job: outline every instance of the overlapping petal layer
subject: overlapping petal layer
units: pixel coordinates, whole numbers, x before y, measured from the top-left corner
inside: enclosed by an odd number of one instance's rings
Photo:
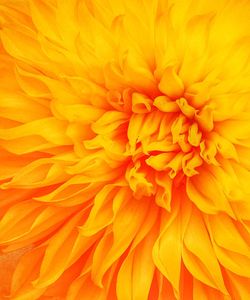
[[[248,300],[250,295],[250,117],[249,90],[250,74],[249,53],[250,6],[247,0],[192,1],[170,0],[0,0],[0,71],[1,75],[0,90],[0,250],[5,253],[27,249],[15,268],[9,293],[12,300],[59,299],[74,300],[93,299],[114,300],[216,299]]]

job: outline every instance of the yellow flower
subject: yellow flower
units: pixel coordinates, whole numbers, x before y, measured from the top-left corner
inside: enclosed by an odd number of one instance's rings
[[[248,300],[250,296],[250,93],[249,85],[250,79],[249,51],[250,47],[250,4],[248,0],[59,0],[0,0],[1,43],[0,48],[0,248],[2,252],[26,251],[15,268],[9,293],[11,300],[58,299],[75,300],[165,300],[172,299],[191,300],[216,299]]]

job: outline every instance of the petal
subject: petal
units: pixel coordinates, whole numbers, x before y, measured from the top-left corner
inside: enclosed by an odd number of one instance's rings
[[[57,208],[53,207],[47,207],[38,203],[28,201],[26,202],[22,201],[22,202],[12,206],[5,214],[3,218],[0,223],[1,234],[0,237],[2,245],[7,245],[8,247],[4,251],[12,251],[21,247],[24,247],[36,241],[41,240],[48,236],[52,232],[60,226],[64,220],[68,218],[74,211],[72,208],[66,209]],[[23,210],[23,212],[20,216],[20,214]]]
[[[227,270],[226,269],[225,277],[228,278],[228,288],[230,292],[231,297],[233,297],[236,299],[244,299],[248,297],[250,293],[250,281],[249,277],[244,277],[238,276],[238,275]]]
[[[1,106],[0,115],[2,117],[24,123],[26,123],[40,119],[49,117],[49,109],[46,107],[34,101],[30,98],[26,96],[20,95],[13,93],[2,93],[0,108]]]
[[[49,5],[40,1],[35,0],[31,0],[29,4],[30,4],[30,7],[32,19],[35,26],[40,32],[49,38],[56,41],[60,41],[59,36],[57,30],[56,20],[55,17],[55,7],[52,7],[52,5]]]
[[[214,250],[218,259],[223,266],[236,274],[241,276],[245,276],[249,277],[250,256],[249,239],[248,234],[243,236],[244,232],[240,224],[234,223],[229,217],[222,214],[221,217],[217,216],[212,216],[207,219],[207,224],[213,245]],[[247,235],[248,240],[243,239]]]
[[[216,255],[214,251],[208,234],[203,220],[199,212],[195,209],[193,209],[184,237],[183,260],[186,267],[195,278],[208,285],[220,291],[225,294],[228,294],[223,279],[218,261]],[[199,240],[199,243],[196,241]]]
[[[150,98],[148,98],[142,94],[138,93],[133,93],[132,98],[132,111],[135,113],[143,113],[141,114],[147,113],[151,111],[152,101]]]
[[[0,224],[1,232],[0,234],[1,238],[1,243],[5,243],[12,242],[19,238],[19,237],[24,235],[30,228],[30,227],[42,211],[43,209],[41,205],[30,200],[26,200],[16,204],[9,208],[9,209],[6,213],[1,220]]]
[[[85,260],[84,256],[78,260],[71,266],[66,270],[64,272],[56,282],[49,286],[43,296],[46,299],[58,297],[62,297],[66,298],[67,293],[71,284],[80,274],[83,265]]]
[[[157,231],[155,228],[153,231],[149,232],[147,237],[132,251],[129,254],[124,261],[119,271],[117,279],[117,296],[118,300],[132,300],[147,299],[152,281],[155,267],[153,261],[151,252],[153,244],[154,243]]]
[[[33,283],[36,288],[43,288],[48,286],[55,282],[69,266],[70,266],[91,247],[98,237],[96,236],[90,238],[86,238],[79,235],[77,227],[81,221],[82,218],[86,218],[83,211],[70,218],[70,219],[57,233],[53,235],[49,242],[47,247],[45,253],[42,263],[39,277]],[[53,265],[53,268],[50,266]]]
[[[175,299],[181,294],[182,296],[185,290],[185,297],[187,297],[186,290],[190,289],[189,282],[186,277],[181,274],[181,257],[182,247],[180,241],[185,231],[186,223],[189,217],[188,216],[190,209],[184,204],[185,200],[181,199],[185,207],[183,210],[183,216],[181,211],[176,211],[177,207],[173,209],[172,216],[170,217],[165,229],[162,233],[159,239],[156,243],[154,247],[158,246],[160,251],[158,255],[162,255],[158,258],[154,257],[154,260],[161,273],[159,273],[159,299],[165,299],[165,297],[169,297],[169,299]],[[179,235],[178,239],[168,237],[168,232],[170,235],[174,235],[176,230],[177,229]],[[153,247],[153,255],[158,252]],[[167,280],[160,274],[163,274],[169,280]],[[161,242],[159,246],[157,242]],[[181,223],[180,220],[184,217]],[[175,229],[174,229],[174,225],[177,228]],[[173,219],[173,214],[175,216]]]
[[[178,98],[183,95],[184,89],[184,85],[182,81],[176,72],[175,68],[171,66],[165,69],[160,82],[159,85],[159,87],[160,91],[171,98],[177,99]]]
[[[48,141],[54,144],[61,145],[70,145],[71,141],[66,137],[65,133],[67,124],[64,122],[51,117],[33,121],[13,128],[5,129],[0,129],[0,138],[6,140],[10,140],[20,138],[37,135],[42,137]]]
[[[178,297],[179,293],[179,285],[181,266],[181,253],[182,249],[181,244],[181,220],[179,211],[179,207],[174,207],[169,217],[163,214],[162,216],[163,224],[165,224],[161,230],[159,237],[154,245],[153,250],[153,256],[154,262],[157,267],[162,274],[169,280],[174,290],[175,297]]]
[[[114,185],[106,185],[96,196],[94,200],[94,204],[92,208],[89,216],[84,225],[80,229],[80,233],[85,236],[90,236],[98,232],[112,223],[116,215],[119,210],[129,199],[132,196],[130,190],[126,188],[120,188],[117,190]]]
[[[200,170],[199,174],[194,176],[187,179],[187,193],[191,201],[201,210],[206,213],[210,213],[214,214],[219,211],[223,211],[227,212],[230,216],[234,216],[232,209],[220,183],[216,179],[213,174],[208,171],[204,168],[204,169]]]
[[[229,295],[227,296],[224,295],[218,291],[217,290],[205,285],[201,282],[195,279],[194,278],[193,291],[193,299],[196,300],[200,300],[198,299],[205,300],[215,299],[222,300],[230,300],[231,298]]]
[[[12,281],[11,292],[11,298],[17,300],[33,299],[36,300],[44,293],[45,289],[37,289],[33,287],[31,282],[38,276],[40,264],[41,263],[45,248],[43,247],[39,247],[34,249],[30,250],[22,257],[17,266],[14,273]]]
[[[149,205],[148,201],[142,202],[135,199],[131,199],[123,208],[122,210],[118,212],[113,222],[112,227],[107,229],[105,234],[99,243],[95,251],[93,259],[92,274],[93,281],[99,286],[102,286],[102,279],[105,273],[108,269],[124,252],[129,246],[135,237],[145,217],[146,217]]]
[[[99,134],[105,134],[110,133],[114,131],[118,130],[119,126],[120,126],[128,121],[128,116],[126,113],[114,111],[109,111],[104,114],[103,114],[101,118],[96,121],[96,122],[92,124],[92,127],[93,131]]]
[[[85,203],[86,202],[93,198],[100,188],[100,184],[93,183],[89,183],[89,179],[84,176],[77,175],[72,177],[64,183],[57,188],[55,188],[52,192],[42,196],[34,198],[35,200],[43,202],[53,203],[54,205],[68,207]]]
[[[101,300],[106,300],[106,294],[104,289],[102,289],[94,284],[91,279],[90,276],[85,275],[74,281],[70,288],[66,298],[66,300],[84,299],[84,296],[86,299]]]

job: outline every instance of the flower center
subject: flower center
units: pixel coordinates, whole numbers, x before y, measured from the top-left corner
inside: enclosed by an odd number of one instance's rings
[[[170,195],[172,183],[176,184],[184,179],[195,175],[199,173],[199,169],[204,162],[211,163],[217,163],[215,156],[217,152],[214,142],[210,143],[211,138],[215,140],[213,116],[213,111],[212,107],[206,104],[202,106],[194,102],[195,97],[186,93],[182,82],[175,72],[174,68],[169,68],[164,71],[159,85],[160,95],[152,99],[143,94],[137,93],[132,93],[132,114],[128,131],[129,143],[127,149],[131,155],[132,161],[127,168],[126,177],[136,197],[156,195],[162,194],[161,197],[166,198],[166,193]],[[163,189],[164,193],[158,191]]]
[[[155,76],[158,78],[158,90],[151,93],[135,90],[130,87],[120,91],[108,91],[107,100],[113,109],[98,120],[92,127],[97,136],[87,146],[90,150],[101,145],[108,156],[112,155],[117,162],[113,165],[121,171],[134,194],[137,198],[153,196],[158,205],[168,209],[170,204],[172,185],[179,186],[191,177],[199,174],[202,168],[212,165],[216,166],[220,165],[222,159],[233,159],[237,161],[237,152],[233,144],[221,134],[221,121],[225,116],[221,114],[215,101],[210,98],[207,83],[203,82],[195,83],[186,88],[177,73],[175,67],[169,67]]]

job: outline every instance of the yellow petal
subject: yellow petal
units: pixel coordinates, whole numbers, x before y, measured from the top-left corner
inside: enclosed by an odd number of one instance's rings
[[[33,299],[37,299],[44,293],[45,289],[39,289],[33,288],[31,281],[35,279],[39,272],[39,266],[42,258],[44,254],[45,247],[39,247],[34,249],[30,249],[24,255],[19,262],[13,275],[11,290],[11,298],[17,300]]]
[[[178,98],[182,95],[184,91],[184,87],[183,83],[180,78],[176,72],[175,68],[171,66],[171,67],[166,68],[162,76],[162,78],[159,84],[159,87],[160,91],[171,98],[175,98],[174,99]]]
[[[234,223],[227,217],[222,215],[222,220],[219,220],[219,216],[216,216],[208,218],[207,224],[209,231],[212,236],[212,239],[214,250],[221,264],[227,269],[233,272],[238,275],[242,276],[249,277],[249,270],[250,260],[249,253],[250,255],[249,241],[246,242],[241,234],[241,225],[239,225],[237,229],[237,222],[235,227]],[[224,219],[222,231],[217,232],[222,225],[221,223]],[[235,246],[239,243],[239,248]]]
[[[149,236],[144,239],[126,258],[121,267],[118,274],[117,281],[117,300],[134,300],[147,299],[149,292],[154,272],[155,267],[153,261],[151,251],[154,241],[154,236],[156,235],[151,233],[153,232],[148,232]]]
[[[191,106],[190,106],[185,98],[181,98],[177,100],[176,101],[176,102],[183,114],[189,118],[192,118],[195,114],[195,109]]]
[[[188,223],[184,238],[183,259],[184,263],[187,268],[195,278],[208,285],[219,290],[224,294],[228,294],[224,283],[219,264],[214,251],[208,234],[203,220],[199,212],[193,209],[193,212]],[[197,243],[197,239],[200,241]]]
[[[230,216],[234,217],[233,211],[225,194],[221,185],[212,174],[208,171],[201,169],[198,175],[188,178],[187,183],[187,193],[191,201],[203,212],[208,213],[214,214],[220,211],[226,211]]]
[[[178,112],[179,110],[179,108],[176,102],[172,100],[166,96],[159,96],[154,99],[153,105],[159,109],[160,111],[165,112]]]
[[[84,237],[79,235],[77,227],[81,221],[80,221],[84,216],[84,211],[79,213],[72,217],[69,222],[64,225],[52,238],[49,242],[45,252],[44,258],[43,258],[39,277],[33,283],[36,288],[42,288],[46,287],[50,285],[57,280],[64,271],[70,266],[86,251],[87,251],[96,240],[97,238],[96,236],[89,238]],[[53,268],[51,268],[51,264],[53,264]]]
[[[125,204],[128,198],[129,192],[126,188],[118,188],[118,192],[114,185],[107,185],[97,194],[94,200],[94,204],[92,208],[88,218],[85,223],[80,229],[80,233],[85,236],[90,236],[96,233],[110,224],[111,224],[115,217],[121,206]]]
[[[200,300],[198,299],[205,300],[215,299],[222,300],[229,300],[231,299],[229,295],[227,296],[223,295],[222,293],[217,290],[206,285],[195,279],[193,281],[193,299],[196,300]]]
[[[119,127],[120,126],[128,121],[128,116],[126,113],[114,111],[109,111],[105,113],[104,113],[101,118],[99,118],[96,122],[92,124],[92,128],[94,131],[95,132],[99,134],[104,134],[112,132],[118,129]]]
[[[103,300],[107,299],[105,290],[98,287],[93,283],[90,277],[86,275],[79,278],[72,283],[69,290],[67,294],[67,298],[68,300],[83,299],[84,296],[88,299],[99,300]]]
[[[137,200],[130,200],[123,208],[122,210],[118,212],[113,222],[112,229],[113,233],[107,230],[104,236],[99,243],[95,251],[93,259],[92,276],[93,280],[98,286],[102,287],[102,280],[104,275],[108,269],[120,256],[129,246],[133,239],[136,235],[138,231],[141,224],[146,216],[149,203],[143,203]]]
[[[235,224],[227,215],[223,214],[213,216],[209,217],[211,231],[213,232],[213,238],[217,245],[226,249],[228,249],[233,252],[239,253],[246,256],[250,259],[250,248],[248,244],[248,241],[245,241],[243,236],[241,236],[241,228],[240,224],[237,228],[237,223]]]
[[[133,93],[132,98],[132,111],[135,113],[147,113],[151,111],[152,101],[152,100],[141,94],[137,93]]]
[[[163,189],[160,189],[157,191],[155,200],[156,202],[160,207],[164,208],[169,211],[171,210],[171,206],[170,206],[172,199],[172,185],[173,183],[169,176],[165,174],[159,173],[156,178],[156,183]]]
[[[42,137],[49,142],[59,145],[68,145],[72,142],[67,138],[65,134],[66,124],[64,121],[60,121],[52,117],[33,121],[13,128],[5,129],[0,129],[0,138],[7,140],[10,140],[30,136],[37,135]]]
[[[242,299],[247,298],[250,293],[250,279],[246,277],[242,277],[235,274],[227,270],[226,271],[226,275],[227,275],[230,286],[230,295],[236,299]]]
[[[179,293],[179,285],[181,265],[181,228],[180,215],[178,211],[178,207],[175,207],[172,211],[170,216],[166,219],[167,215],[163,215],[163,224],[166,223],[161,230],[159,237],[154,245],[153,250],[153,256],[154,262],[157,267],[160,271],[170,282],[174,290],[175,297],[178,297]]]
[[[59,37],[57,30],[56,22],[55,17],[55,7],[51,7],[53,6],[36,0],[32,0],[31,2],[30,0],[30,6],[32,19],[37,29],[43,34],[49,38],[56,41],[60,40]]]
[[[201,132],[199,132],[197,123],[194,123],[190,126],[188,136],[188,140],[191,145],[196,147],[200,145],[202,135]]]

